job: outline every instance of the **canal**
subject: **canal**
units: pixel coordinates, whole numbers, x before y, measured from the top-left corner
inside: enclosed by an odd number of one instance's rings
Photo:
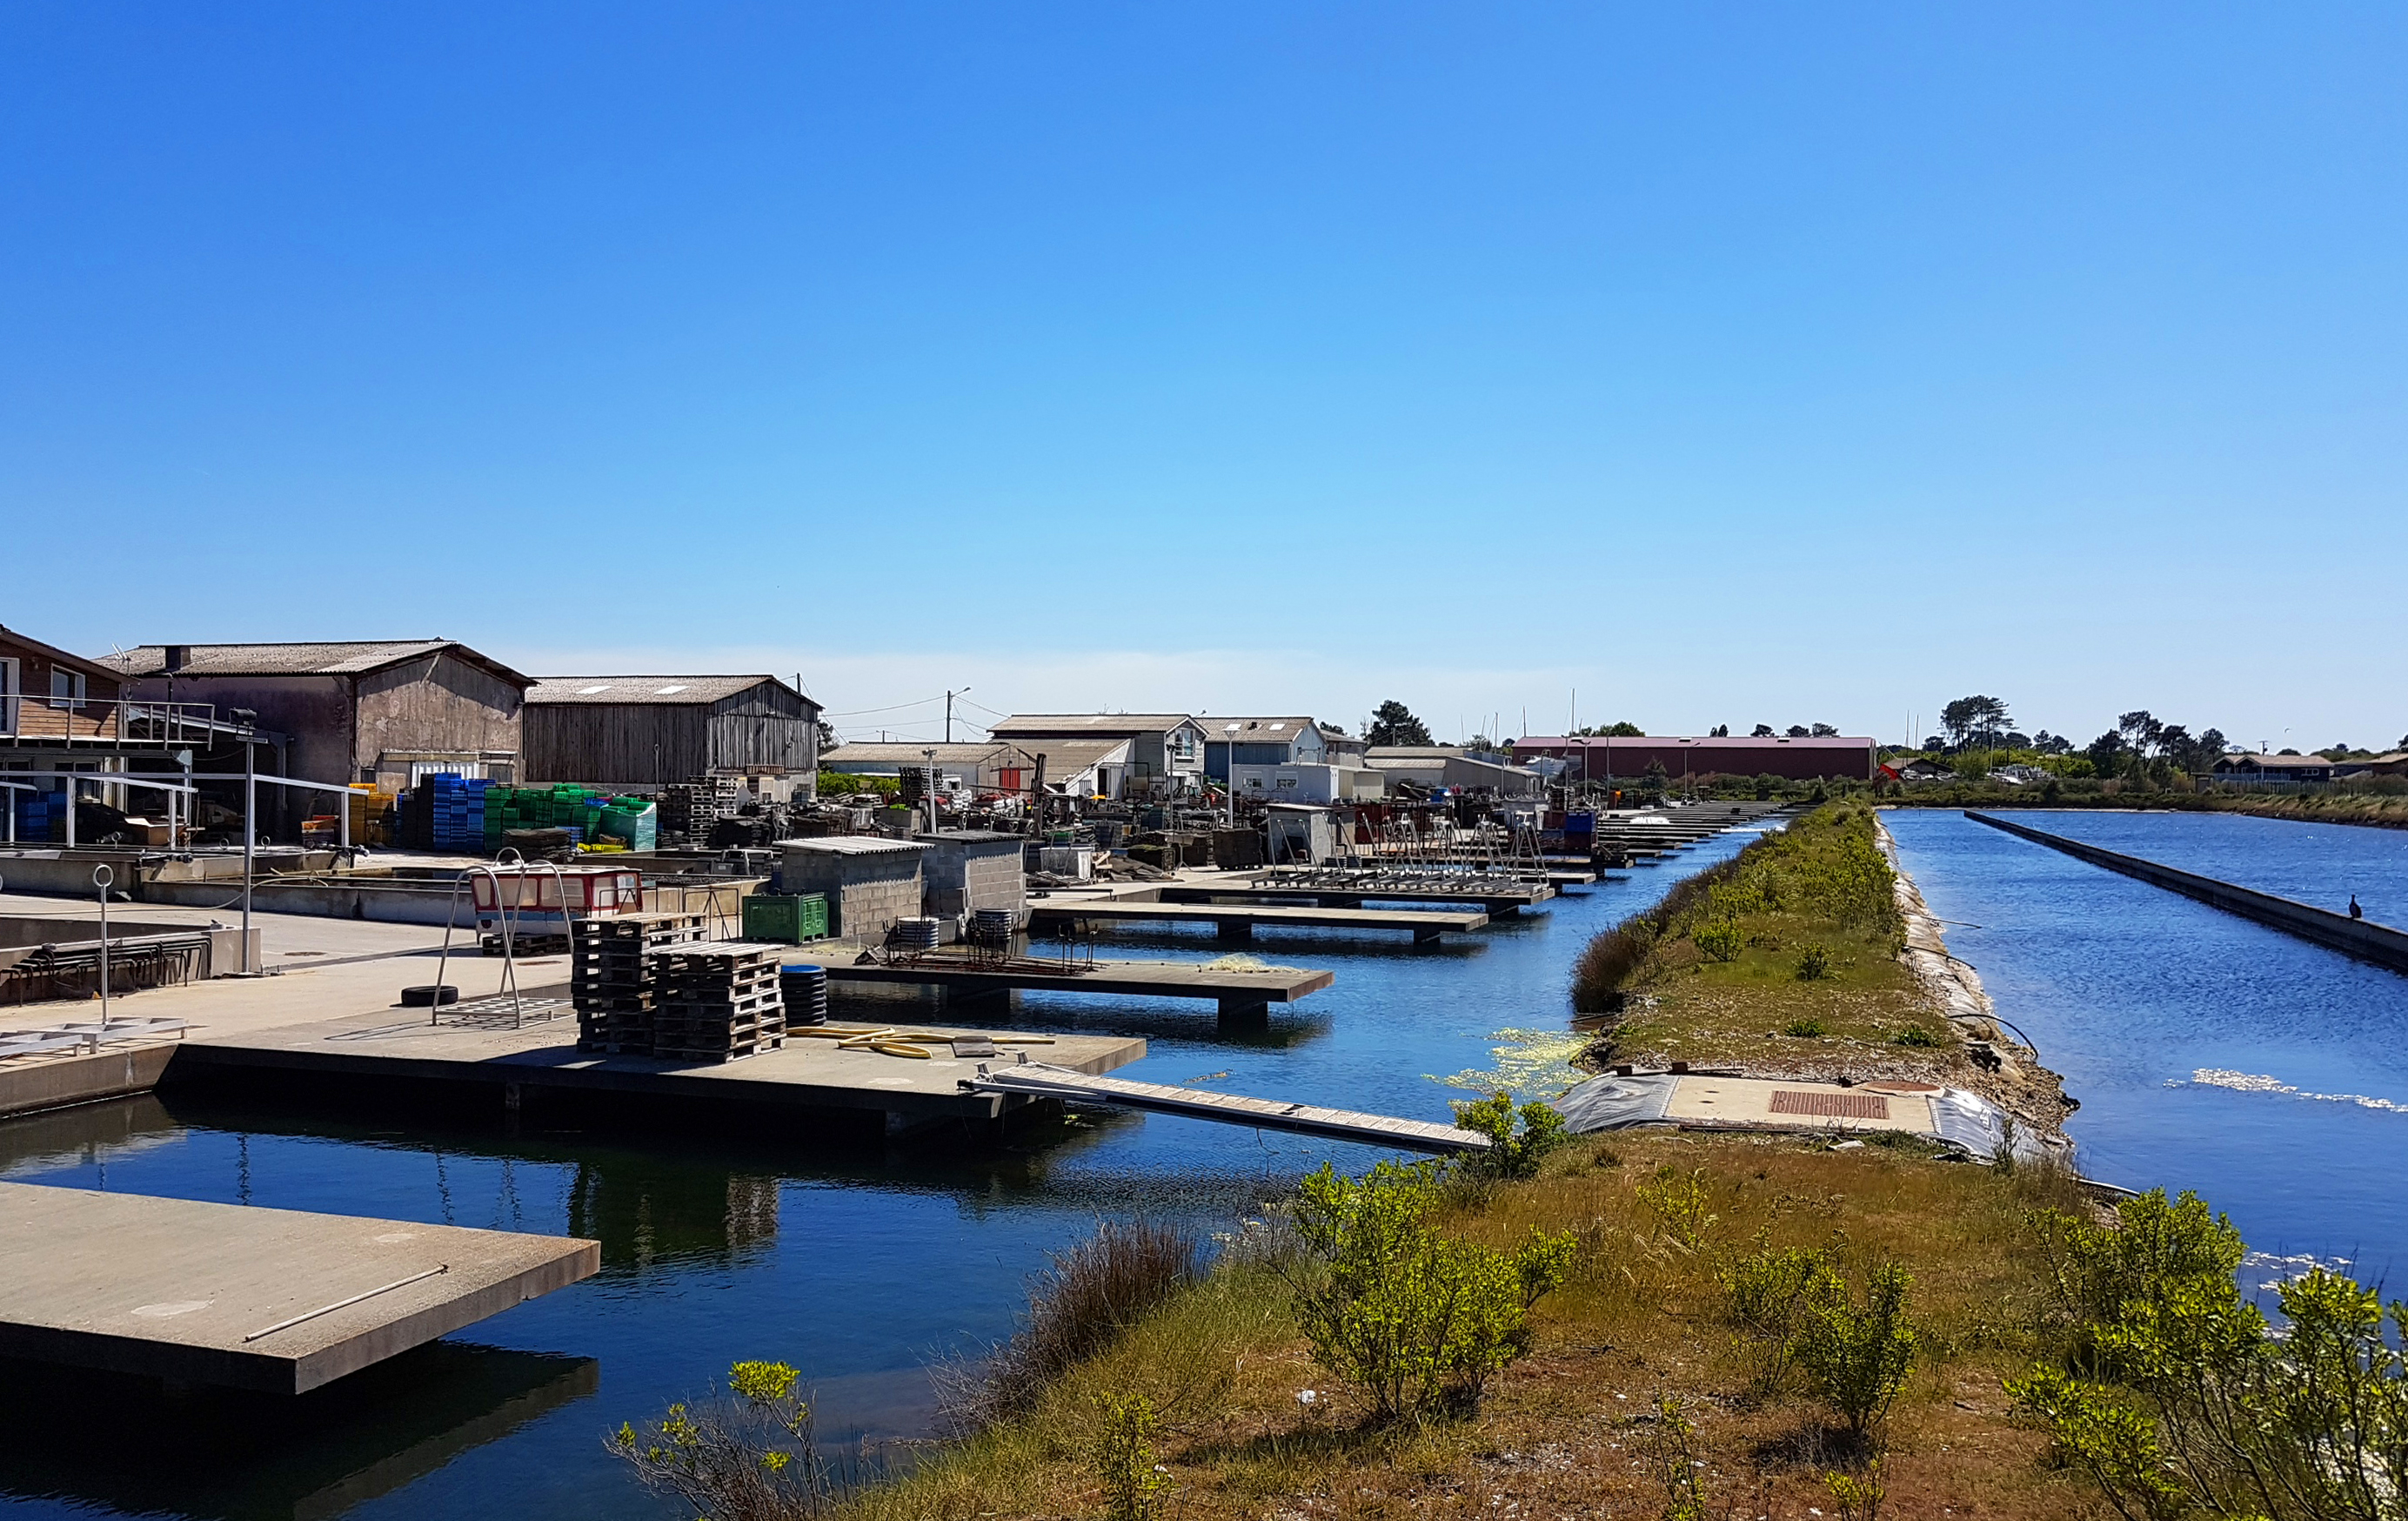
[[[882,1438],[924,1432],[931,1414],[926,1362],[1008,1335],[1028,1274],[1106,1215],[1179,1216],[1223,1230],[1326,1159],[1357,1170],[1383,1155],[1363,1147],[1156,1116],[1110,1115],[981,1160],[838,1154],[763,1137],[571,1132],[466,1122],[442,1130],[375,1113],[263,1113],[145,1098],[0,1124],[0,1178],[601,1239],[603,1273],[280,1411],[199,1391],[155,1399],[31,1370],[0,1370],[0,1517],[163,1514],[205,1517],[668,1516],[601,1449],[605,1432],[702,1390],[738,1357],[784,1358],[817,1389],[824,1435]],[[1435,1120],[1485,1073],[1539,1095],[1569,1082],[1568,968],[1587,937],[1756,838],[1743,829],[1470,936],[1415,950],[1391,936],[1262,930],[1248,953],[1268,962],[1335,969],[1337,983],[1236,1038],[1179,1005],[1025,996],[1014,1022],[1025,1028],[1143,1035],[1151,1055],[1124,1075]],[[1223,954],[1208,929],[1111,936],[1101,954],[1202,960]]]

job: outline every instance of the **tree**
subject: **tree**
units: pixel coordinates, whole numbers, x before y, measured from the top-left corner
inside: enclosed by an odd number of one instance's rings
[[[1710,731],[1709,737],[1721,738],[1729,736],[1729,725],[1726,724],[1713,726]]]
[[[1792,725],[1786,732],[1789,738],[1802,738],[1809,737],[1810,731],[1805,725]]]
[[[1751,734],[1751,738],[1776,738],[1776,732],[1770,725],[1760,723],[1755,726]]]
[[[834,725],[823,719],[816,722],[817,748],[822,754],[840,745],[841,739]]]
[[[2122,737],[2115,729],[2100,734],[2087,748],[2086,753],[2100,777],[2112,777],[2119,773],[2123,757],[2129,752]]]
[[[2116,724],[2116,731],[2129,749],[2138,756],[2144,759],[2153,755],[2161,742],[2165,726],[2143,709],[2120,715]]]
[[[1366,743],[1373,745],[1427,746],[1433,742],[1427,726],[1399,701],[1391,699],[1382,703],[1364,725]]]
[[[1620,721],[1611,725],[1587,726],[1572,731],[1578,736],[1610,738],[1632,738],[1644,737],[1644,730],[1627,721]]]
[[[1826,723],[1817,723],[1811,725],[1811,737],[1837,737],[1840,731],[1836,726]]]
[[[2002,699],[1977,695],[1953,700],[1942,708],[1941,719],[1942,728],[1956,745],[1976,744],[1985,747],[1994,747],[2011,725],[2008,705]]]

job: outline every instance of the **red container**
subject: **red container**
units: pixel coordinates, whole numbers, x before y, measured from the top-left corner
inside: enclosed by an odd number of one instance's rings
[[[503,867],[475,873],[471,879],[479,916],[493,916],[506,906],[513,912],[561,912],[565,891],[566,911],[583,915],[610,915],[640,912],[643,908],[641,872],[629,868],[576,866],[557,868]]]

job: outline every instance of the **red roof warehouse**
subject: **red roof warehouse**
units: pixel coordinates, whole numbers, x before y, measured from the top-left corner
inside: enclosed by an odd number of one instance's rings
[[[1528,737],[1512,741],[1512,753],[1517,765],[1538,755],[1567,759],[1573,780],[1641,777],[1655,761],[1670,779],[1723,774],[1753,776],[1767,774],[1796,781],[1825,778],[1872,779],[1877,762],[1878,742],[1870,737],[1762,738],[1681,738]]]

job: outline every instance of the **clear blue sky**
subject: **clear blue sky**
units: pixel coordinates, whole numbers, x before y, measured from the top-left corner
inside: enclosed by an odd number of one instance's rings
[[[1891,738],[1967,691],[2006,696],[2021,723],[2089,737],[2130,706],[2255,741],[2390,743],[2408,726],[2408,12],[2396,6],[1435,7],[1358,6],[176,7],[9,3],[0,12],[0,621],[89,652],[144,641],[449,635],[533,670],[777,668],[848,713],[968,683],[991,707],[1305,710],[1348,722],[1398,696],[1448,734],[1500,712],[1507,731],[1627,717],[1656,733],[1822,720]],[[926,733],[926,708],[845,724]]]

